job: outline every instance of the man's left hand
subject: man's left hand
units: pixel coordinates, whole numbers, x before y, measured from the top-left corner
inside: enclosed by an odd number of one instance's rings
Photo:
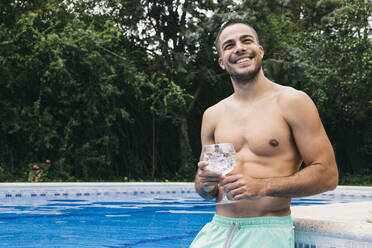
[[[228,194],[228,198],[231,198],[233,200],[256,200],[264,196],[264,183],[263,179],[255,178],[246,175],[238,174],[232,175],[226,175],[220,186],[222,186],[229,191]]]

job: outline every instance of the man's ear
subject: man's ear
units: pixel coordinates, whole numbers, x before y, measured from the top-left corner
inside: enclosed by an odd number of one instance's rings
[[[220,67],[224,70],[225,70],[225,67],[223,62],[220,56],[218,59],[218,63]]]
[[[259,46],[260,54],[261,58],[265,57],[264,56],[264,50],[262,46]]]

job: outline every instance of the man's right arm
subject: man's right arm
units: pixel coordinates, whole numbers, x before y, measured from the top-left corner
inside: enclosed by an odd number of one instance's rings
[[[199,195],[205,199],[215,199],[218,195],[218,184],[221,180],[221,174],[207,170],[208,161],[203,161],[203,153],[202,151],[200,157],[200,161],[198,164],[198,169],[195,178],[195,188]],[[202,148],[206,145],[214,143],[214,130],[215,128],[213,114],[214,116],[213,110],[210,108],[204,112],[203,116],[201,132],[201,138]]]

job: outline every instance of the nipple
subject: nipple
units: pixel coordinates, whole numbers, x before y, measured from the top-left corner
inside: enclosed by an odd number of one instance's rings
[[[276,139],[271,139],[269,142],[270,145],[274,147],[276,147],[280,144],[279,143]]]

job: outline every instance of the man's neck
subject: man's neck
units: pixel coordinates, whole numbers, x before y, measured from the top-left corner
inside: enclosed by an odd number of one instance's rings
[[[264,93],[271,88],[271,83],[264,75],[262,69],[261,69],[255,78],[251,79],[253,80],[238,81],[232,78],[231,77],[234,90],[234,96],[237,100],[246,101],[253,101],[258,98]]]

